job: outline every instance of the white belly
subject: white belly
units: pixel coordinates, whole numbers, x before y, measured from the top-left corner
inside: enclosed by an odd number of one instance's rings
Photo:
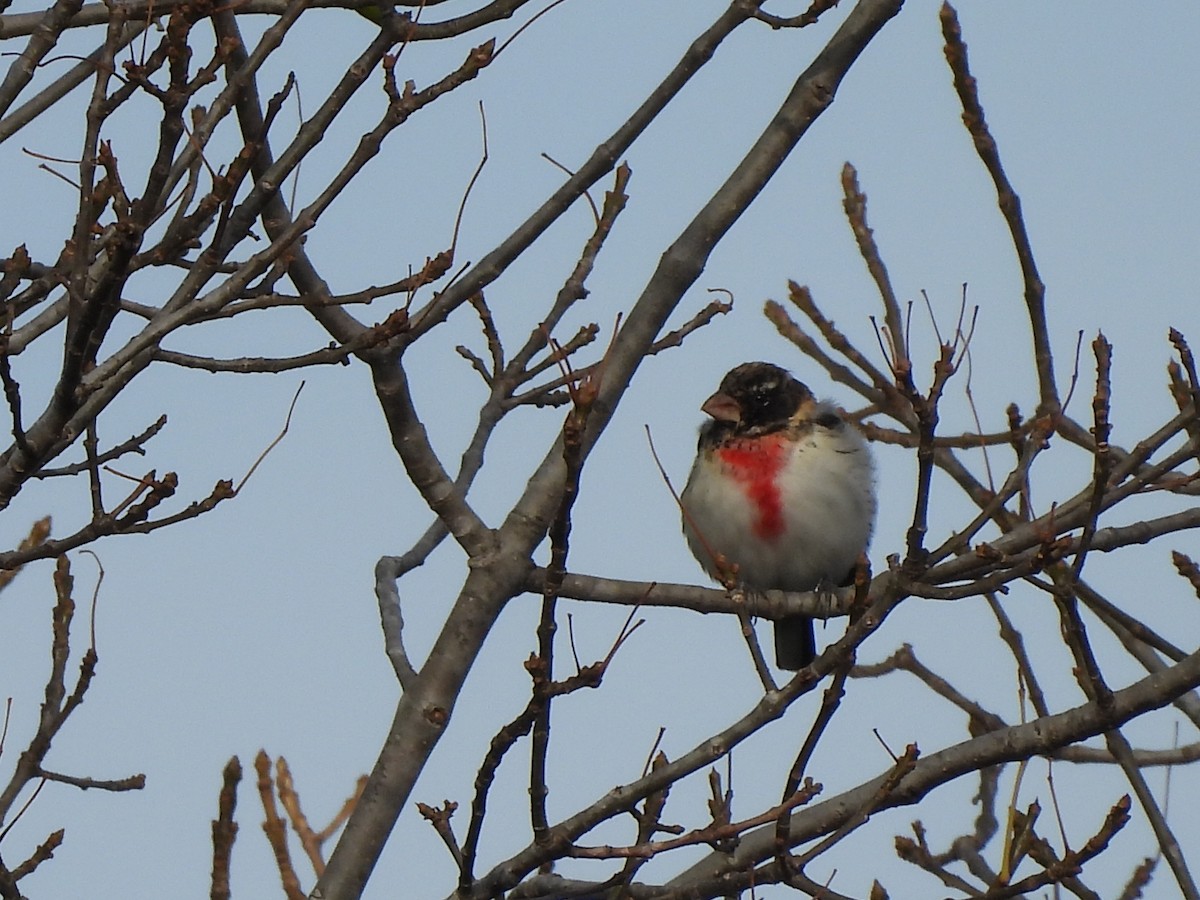
[[[708,572],[716,578],[716,567],[704,543],[739,567],[739,581],[750,588],[799,591],[842,582],[869,541],[874,519],[873,467],[869,448],[861,435],[849,425],[836,430],[816,429],[799,439],[777,478],[784,527],[775,535],[755,534],[761,512],[747,495],[745,483],[720,474],[720,459],[712,452],[699,454],[681,498],[686,512],[683,528],[693,553]]]

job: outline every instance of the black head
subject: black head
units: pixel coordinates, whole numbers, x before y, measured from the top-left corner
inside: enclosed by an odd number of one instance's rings
[[[702,405],[702,410],[712,416],[716,423],[733,434],[762,434],[782,429],[804,404],[812,401],[812,395],[808,388],[780,367],[767,362],[750,362],[738,366],[726,374],[721,383],[719,390]]]

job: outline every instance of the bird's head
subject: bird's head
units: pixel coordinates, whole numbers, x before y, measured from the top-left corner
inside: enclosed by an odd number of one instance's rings
[[[764,434],[779,430],[804,417],[805,411],[815,407],[816,403],[810,390],[784,369],[768,362],[749,362],[736,367],[725,375],[718,390],[702,404],[701,409],[715,420],[718,427],[738,435]]]

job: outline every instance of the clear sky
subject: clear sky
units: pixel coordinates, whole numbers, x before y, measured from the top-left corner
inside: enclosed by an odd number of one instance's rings
[[[147,372],[101,422],[104,436],[119,441],[167,412],[170,425],[126,471],[178,471],[181,501],[204,497],[218,478],[240,478],[279,430],[295,387],[306,378],[290,432],[238,497],[202,519],[152,535],[105,541],[96,547],[105,571],[96,617],[100,669],[84,705],[57,741],[47,764],[56,770],[106,779],[146,772],[145,791],[117,795],[50,784],[4,841],[9,865],[63,825],[67,842],[23,887],[32,896],[197,896],[206,891],[220,768],[235,753],[247,768],[259,746],[289,759],[308,815],[323,822],[373,763],[399,691],[382,647],[372,578],[377,558],[403,552],[431,521],[393,452],[364,367],[354,365],[273,376],[222,376],[163,368]],[[876,362],[878,301],[841,211],[839,172],[847,160],[857,167],[878,242],[902,300],[928,298],[943,327],[956,317],[963,283],[978,310],[972,391],[985,431],[1003,428],[1006,404],[1036,406],[1019,271],[988,179],[965,132],[942,52],[936,2],[912,0],[870,46],[776,179],[719,247],[674,321],[684,322],[720,288],[735,295],[734,312],[646,365],[587,469],[575,515],[571,570],[626,578],[703,582],[646,446],[645,424],[677,486],[687,476],[704,399],[729,367],[748,359],[774,359],[835,400],[839,391],[761,317],[763,299],[785,299],[788,278],[810,286],[818,303]],[[990,124],[1023,207],[1043,279],[1063,390],[1078,333],[1105,332],[1114,344],[1114,443],[1132,443],[1173,414],[1164,379],[1170,325],[1199,344],[1200,220],[1198,5],[1015,2],[963,4],[959,15]],[[460,196],[480,156],[479,101],[485,103],[490,157],[463,218],[459,261],[478,260],[562,182],[542,153],[574,168],[624,119],[726,4],[570,0],[534,24],[481,77],[402,128],[317,227],[307,247],[336,293],[394,280],[448,244]],[[726,175],[845,12],[806,30],[742,29],[630,152],[630,202],[564,332],[598,321],[602,347],[616,315],[630,308],[665,248]],[[551,779],[551,817],[561,818],[639,772],[661,725],[672,758],[744,712],[760,690],[733,620],[655,609],[616,661],[603,688],[559,704]],[[413,800],[458,800],[463,824],[476,770],[492,734],[524,706],[538,601],[518,598],[490,638]],[[875,775],[889,764],[872,728],[896,751],[914,740],[926,754],[964,737],[963,718],[904,677],[851,684],[844,712],[813,767],[828,794]],[[1018,720],[1013,674],[983,603],[937,604],[912,600],[864,646],[861,662],[881,660],[901,643],[1011,721]],[[0,147],[3,252],[24,241],[36,260],[56,258],[73,219],[73,193],[22,149],[67,159],[78,153],[85,92]],[[486,352],[477,322],[465,309],[407,356],[417,402],[446,461],[456,461],[485,391],[454,345]],[[3,596],[0,691],[14,700],[4,759],[13,760],[35,721],[47,667],[52,565],[27,569]],[[1200,634],[1200,609],[1170,569],[1169,549],[1200,556],[1198,539],[1187,532],[1133,554],[1090,561],[1090,576],[1110,597],[1190,649]],[[591,213],[580,203],[487,293],[501,332],[514,347],[538,320],[591,229]],[[307,114],[375,28],[346,10],[310,11],[261,82],[269,94],[294,67]],[[496,525],[562,421],[560,412],[521,410],[501,429],[471,500]],[[292,354],[324,346],[329,337],[303,315],[278,310],[177,336],[170,347],[222,356]],[[430,827],[406,812],[366,895],[443,897],[454,889],[451,861]],[[735,812],[748,816],[771,804],[818,702],[814,695],[734,754]],[[846,843],[832,887],[860,897],[876,876],[900,898],[939,887],[892,857],[890,835],[906,831],[914,811],[898,810]],[[427,650],[461,581],[462,553],[448,544],[401,583],[411,651]],[[910,454],[878,450],[880,514],[871,554],[876,569],[902,548],[915,482]],[[2,546],[15,546],[34,519],[52,512],[57,534],[70,533],[88,516],[86,484],[34,483],[2,517]],[[269,896],[278,886],[250,774],[241,791],[234,896]],[[1058,796],[1070,795],[1070,837],[1082,843],[1126,786],[1108,772],[1055,767]],[[1082,702],[1057,645],[1057,623],[1043,595],[1014,591],[1011,608],[1058,679],[1050,695],[1059,710]],[[298,198],[310,198],[382,109],[383,95],[371,85],[299,176]],[[502,773],[491,806],[510,809],[516,826],[485,833],[485,866],[526,843],[525,753],[518,749]],[[935,848],[970,828],[972,781],[941,791],[920,809]],[[626,611],[566,603],[583,662],[603,656]],[[396,73],[424,85],[459,63],[468,45],[408,47]],[[1109,896],[1154,844],[1141,824],[1120,837],[1112,866],[1088,882]],[[113,151],[131,168],[153,147],[155,120],[130,114],[113,125]],[[679,787],[665,817],[692,827],[706,824],[702,778]],[[33,397],[53,384],[53,358],[29,353],[14,372]],[[1091,464],[1078,455],[1076,468],[1040,472],[1044,499],[1086,484]],[[1170,713],[1131,730],[1136,744],[1166,748],[1174,741]],[[931,544],[963,521],[964,504],[951,496],[935,508]],[[947,433],[973,427],[960,384],[942,411]],[[1044,765],[1031,766],[1020,799],[1050,808]],[[1194,772],[1172,782],[1173,812],[1200,804]],[[94,585],[94,561],[72,556],[81,598]],[[928,363],[934,340],[918,303],[915,344]],[[162,284],[149,277],[131,284],[131,298],[157,302]],[[1086,356],[1074,413],[1086,422],[1091,374]],[[1200,826],[1179,814],[1173,821],[1196,857]],[[671,856],[642,870],[652,880],[683,864]],[[1150,897],[1177,896],[1164,865]],[[1111,671],[1120,686],[1141,675],[1124,661]],[[360,315],[379,322],[393,307],[376,303]],[[487,31],[503,40],[523,19]],[[594,841],[628,839],[607,828]]]

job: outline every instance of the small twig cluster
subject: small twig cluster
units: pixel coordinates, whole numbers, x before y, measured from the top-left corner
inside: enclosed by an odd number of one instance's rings
[[[360,799],[366,780],[365,776],[359,779],[355,791],[324,827],[315,831],[301,808],[300,798],[288,763],[282,756],[276,758],[272,777],[272,762],[266,751],[260,750],[255,757],[256,786],[265,817],[262,827],[275,859],[285,896],[292,900],[298,900],[306,896],[292,860],[292,854],[287,838],[287,824],[291,825],[317,878],[325,869],[324,845],[339,832]],[[215,900],[227,900],[231,896],[230,871],[233,848],[239,829],[235,819],[237,792],[244,771],[236,755],[225,766],[218,801],[218,817],[212,821],[213,860],[210,896]],[[278,805],[282,805],[286,818],[280,815]]]
[[[94,678],[99,658],[96,647],[94,622],[96,601],[103,575],[102,569],[92,598],[89,646],[78,659],[78,673],[71,688],[67,683],[67,669],[72,656],[71,639],[77,606],[74,595],[75,585],[68,557],[58,556],[53,577],[56,599],[52,613],[50,674],[47,679],[36,729],[25,748],[18,753],[11,776],[0,791],[0,820],[6,823],[0,833],[2,842],[27,809],[32,805],[48,782],[60,783],[84,790],[91,789],[118,792],[143,789],[146,777],[140,774],[118,779],[106,779],[60,773],[46,767],[46,760],[55,739],[82,702]],[[15,865],[0,862],[0,896],[8,900],[18,900],[23,896],[16,883],[51,858],[64,839],[65,829],[59,828],[53,832],[23,861]],[[34,524],[25,543],[34,546],[44,543],[49,530],[48,519]],[[10,698],[5,711],[3,728],[0,732],[0,757],[9,741],[8,724],[13,702]]]

